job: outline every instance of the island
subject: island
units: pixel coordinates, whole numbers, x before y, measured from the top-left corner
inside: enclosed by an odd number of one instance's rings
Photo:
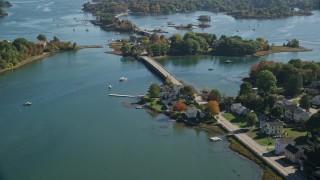
[[[156,2],[145,0],[139,1],[139,2],[131,0],[127,1],[115,0],[96,0],[92,3],[88,2],[83,5],[85,11],[91,12],[98,17],[103,14],[118,14],[130,10],[130,13],[140,15],[145,15],[152,14],[154,15],[176,13],[183,13],[199,11],[224,12],[238,19],[250,18],[263,19],[283,18],[285,17],[305,15],[312,15],[312,10],[316,10],[320,9],[318,0],[309,0],[293,1],[279,0],[277,1],[273,0],[269,2],[257,0],[248,1],[244,0],[230,1],[221,0],[209,1],[204,1],[200,3],[196,0],[165,0]],[[198,18],[204,20],[209,20],[209,18],[203,16]]]
[[[37,37],[38,41],[34,42],[29,41],[24,38],[17,38],[12,42],[5,40],[0,40],[0,73],[10,70],[15,69],[29,63],[52,55],[58,52],[72,50],[77,50],[85,48],[100,48],[103,46],[79,46],[74,42],[63,42],[57,37],[55,35],[51,41],[47,41],[47,37],[40,33]]]
[[[8,1],[6,1],[0,0],[0,18],[8,15],[8,14],[4,9],[3,11],[2,7],[10,7],[13,5]]]

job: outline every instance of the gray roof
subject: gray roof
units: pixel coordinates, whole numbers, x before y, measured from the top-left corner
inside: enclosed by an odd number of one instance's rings
[[[299,152],[299,149],[293,145],[292,144],[288,144],[285,148],[285,150],[289,151],[290,153],[295,154]]]
[[[282,126],[283,124],[283,122],[279,121],[270,121],[272,122],[268,122],[270,126]]]
[[[294,144],[294,142],[293,138],[285,137],[283,138],[278,138],[278,141],[282,144]]]

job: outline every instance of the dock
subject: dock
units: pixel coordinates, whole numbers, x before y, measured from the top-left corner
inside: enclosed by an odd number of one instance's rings
[[[120,97],[126,97],[130,98],[134,98],[137,96],[128,95],[114,94],[109,94],[109,96]]]

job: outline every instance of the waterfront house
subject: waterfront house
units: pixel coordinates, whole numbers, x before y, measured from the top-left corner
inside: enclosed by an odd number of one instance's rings
[[[249,113],[249,109],[248,109],[245,107],[240,104],[242,103],[235,103],[231,105],[230,109],[231,111],[240,115],[245,115]]]
[[[289,160],[293,163],[298,163],[298,161],[302,156],[303,154],[301,150],[300,152],[300,149],[295,146],[291,144],[288,144],[285,148],[285,158]]]
[[[318,95],[314,97],[311,101],[312,105],[319,106],[320,106],[320,95]]]
[[[194,106],[192,105],[190,106],[186,109],[185,114],[187,118],[196,118],[197,116],[198,111],[200,111]]]
[[[263,132],[267,134],[268,135],[273,135],[277,136],[279,135],[283,135],[283,122],[279,121],[270,121],[268,122],[267,122],[265,127],[263,128]]]
[[[299,107],[291,102],[286,100],[281,100],[283,101],[277,101],[277,105],[279,105],[283,107],[284,111],[284,118],[287,120],[296,121],[294,122],[306,121],[310,118],[311,114],[310,112],[307,112],[303,109]]]
[[[275,152],[277,155],[281,154],[285,152],[285,147],[289,144],[290,144],[294,145],[294,141],[293,139],[288,137],[283,137],[285,138],[277,138],[275,142]]]
[[[33,43],[37,46],[43,47],[43,48],[47,46],[47,42],[45,41],[38,41]]]

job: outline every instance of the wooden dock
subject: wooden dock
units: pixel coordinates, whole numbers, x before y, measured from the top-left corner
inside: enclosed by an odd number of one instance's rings
[[[134,98],[137,96],[128,95],[114,94],[109,94],[109,96],[120,97],[126,97],[130,98]]]

